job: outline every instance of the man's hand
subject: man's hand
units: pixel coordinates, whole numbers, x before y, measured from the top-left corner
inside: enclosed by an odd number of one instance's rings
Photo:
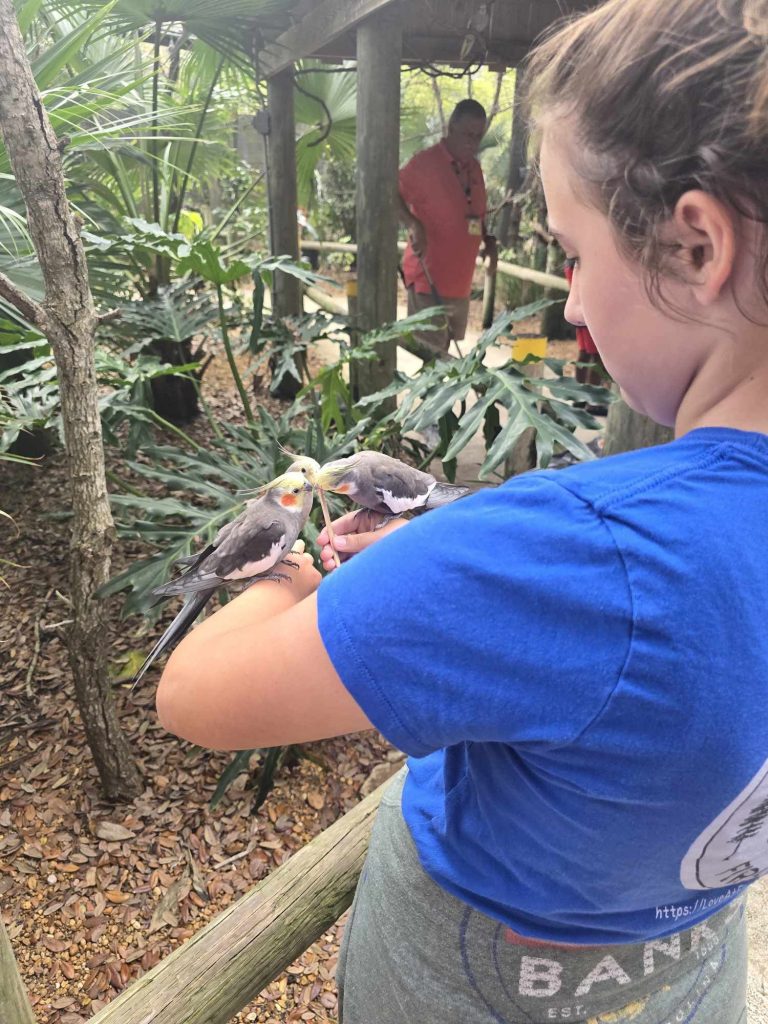
[[[427,237],[426,230],[422,222],[416,218],[412,218],[409,227],[409,239],[413,250],[416,255],[422,257],[425,255],[427,247]]]
[[[380,529],[376,529],[387,517],[379,513],[367,510],[349,512],[333,522],[333,528],[337,552],[342,562],[407,523],[406,519],[395,519]],[[327,528],[324,528],[318,536],[318,543],[321,548],[320,557],[325,569],[329,571],[334,569],[333,550],[331,546]]]
[[[488,259],[488,268],[491,272],[495,272],[498,261],[498,249],[497,240],[495,236],[491,234],[485,234],[483,241],[483,248],[482,259]]]

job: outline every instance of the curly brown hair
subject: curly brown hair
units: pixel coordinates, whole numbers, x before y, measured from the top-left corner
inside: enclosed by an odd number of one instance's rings
[[[531,55],[526,71],[529,114],[535,127],[546,127],[549,120],[567,118],[579,143],[575,167],[592,201],[610,217],[625,251],[647,269],[650,294],[659,295],[661,273],[676,273],[668,258],[673,247],[664,244],[659,228],[672,214],[678,199],[689,189],[700,189],[722,200],[743,217],[768,225],[768,0],[610,0],[588,13],[558,24]],[[768,302],[768,232],[763,231],[758,274],[764,299]]]

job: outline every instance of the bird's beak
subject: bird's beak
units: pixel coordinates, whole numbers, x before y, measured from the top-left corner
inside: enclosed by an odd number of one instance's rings
[[[312,482],[305,478],[304,485],[304,492],[308,491],[310,492],[314,490],[314,486]]]

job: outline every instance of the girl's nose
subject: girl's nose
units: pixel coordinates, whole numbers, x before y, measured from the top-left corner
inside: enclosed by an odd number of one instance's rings
[[[564,310],[564,316],[567,321],[575,326],[586,326],[581,308],[578,285],[574,276]]]

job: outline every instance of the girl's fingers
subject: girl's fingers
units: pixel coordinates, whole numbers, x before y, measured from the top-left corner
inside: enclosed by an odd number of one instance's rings
[[[333,521],[332,525],[335,536],[355,533],[361,529],[370,530],[378,517],[376,513],[354,510]],[[329,544],[328,528],[324,526],[318,537],[318,544],[322,546]]]
[[[407,520],[397,518],[380,530],[369,530],[365,532],[342,534],[335,537],[335,550],[342,562],[351,556],[363,550],[372,544],[377,542],[388,534],[406,525]],[[325,568],[330,570],[336,567],[334,563],[334,550],[328,542],[322,546],[320,557]]]

